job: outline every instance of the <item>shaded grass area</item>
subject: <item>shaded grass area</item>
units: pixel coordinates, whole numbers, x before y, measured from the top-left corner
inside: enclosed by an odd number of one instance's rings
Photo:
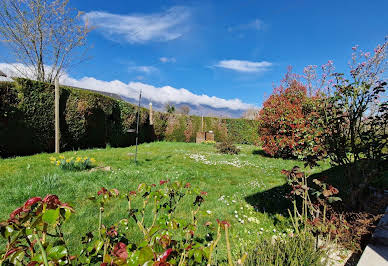
[[[202,144],[157,142],[139,145],[138,164],[134,163],[135,147],[98,149],[67,152],[62,154],[67,157],[86,156],[96,158],[98,166],[111,166],[112,172],[97,171],[67,172],[61,170],[50,163],[49,158],[54,154],[45,154],[7,159],[0,159],[0,220],[6,219],[11,211],[21,205],[30,197],[57,194],[62,201],[70,203],[77,211],[65,226],[66,236],[74,253],[80,248],[81,236],[88,232],[97,230],[98,206],[86,198],[96,194],[101,187],[116,188],[124,192],[134,190],[140,183],[157,184],[161,180],[189,182],[194,186],[208,193],[199,222],[213,221],[217,219],[228,220],[232,224],[231,235],[234,251],[242,249],[256,242],[259,233],[270,235],[281,233],[289,226],[288,221],[282,215],[286,209],[283,190],[285,181],[280,172],[283,169],[289,169],[296,165],[302,166],[302,162],[264,157],[261,152],[257,152],[257,147],[248,145],[239,145],[242,152],[238,155],[230,155],[218,154],[214,146]],[[125,201],[107,206],[103,223],[108,225],[127,217]],[[178,211],[179,216],[188,217],[187,208],[193,203],[189,198]],[[325,162],[313,172],[320,172],[328,169],[329,165]],[[133,238],[141,237],[134,232]]]

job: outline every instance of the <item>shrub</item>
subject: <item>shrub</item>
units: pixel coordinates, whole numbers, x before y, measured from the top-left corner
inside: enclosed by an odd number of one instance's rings
[[[303,265],[327,265],[324,263],[325,255],[322,249],[316,249],[316,242],[312,234],[307,233],[305,234],[298,234],[291,236],[282,237],[281,239],[262,239],[258,241],[253,251],[250,252],[244,265],[288,265],[292,266]]]
[[[62,203],[56,195],[48,195],[42,199],[39,197],[30,198],[25,204],[12,212],[9,219],[0,224],[0,230],[2,237],[7,240],[6,249],[1,252],[0,263],[4,263],[8,265],[31,265],[42,264],[47,265],[70,264],[71,259],[63,235],[62,227],[63,223],[67,221],[74,210],[67,203]]]
[[[281,86],[275,88],[272,95],[265,101],[259,115],[259,136],[260,134],[263,149],[266,153],[272,156],[285,158],[296,157],[307,160],[311,156],[315,156],[323,154],[324,150],[320,140],[322,134],[321,121],[320,96],[315,96],[309,97],[305,86],[289,73]]]
[[[54,164],[60,168],[64,170],[76,171],[80,171],[92,168],[93,164],[96,162],[94,158],[84,157],[75,157],[77,158],[72,157],[67,159],[63,156],[59,156],[58,160],[54,157],[50,158],[51,163]]]
[[[226,141],[219,143],[216,147],[219,152],[225,154],[230,154],[234,155],[239,154],[240,150],[240,149],[235,146],[230,140],[226,140]]]

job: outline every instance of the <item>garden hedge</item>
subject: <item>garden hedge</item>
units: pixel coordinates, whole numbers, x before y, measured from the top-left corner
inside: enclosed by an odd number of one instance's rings
[[[88,148],[103,147],[110,145],[114,147],[123,147],[135,144],[135,134],[126,132],[136,127],[136,106],[104,95],[86,90],[69,87],[61,86],[60,91],[60,116],[61,150],[72,150]],[[44,152],[52,152],[54,148],[54,86],[50,84],[19,78],[12,82],[0,82],[0,157],[5,157],[19,155],[26,155]],[[154,126],[149,125],[149,110],[141,107],[139,142],[149,142],[157,140],[195,142],[196,132],[201,129],[201,117],[191,116],[154,112]],[[252,144],[258,140],[257,129],[257,122],[243,119],[225,119],[204,117],[204,127],[206,131],[213,130],[216,141],[222,141],[229,135],[234,142]]]

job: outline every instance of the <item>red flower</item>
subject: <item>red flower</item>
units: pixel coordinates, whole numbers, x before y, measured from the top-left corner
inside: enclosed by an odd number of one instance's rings
[[[191,184],[190,183],[186,183],[185,188],[190,188],[191,186]]]
[[[136,191],[130,191],[129,194],[132,195],[136,195]]]
[[[169,180],[161,180],[160,183],[160,185],[162,185],[169,182],[167,181]]]
[[[106,188],[102,187],[100,191],[97,192],[98,195],[104,194],[108,193],[108,190]]]
[[[201,193],[201,195],[207,196],[209,194],[207,192],[203,191],[199,192]]]
[[[15,209],[10,215],[10,219],[14,219],[16,215],[17,217],[22,211],[23,213],[23,207],[22,207]]]
[[[45,203],[46,204],[48,209],[55,209],[62,204],[59,200],[58,196],[50,194],[43,199],[43,203]]]
[[[118,233],[115,227],[113,226],[107,231],[107,235],[113,238],[117,236],[118,234]]]
[[[24,210],[29,210],[31,206],[41,201],[42,200],[41,197],[33,197],[26,201],[23,207]]]
[[[156,184],[151,184],[151,187],[156,187]]]
[[[126,260],[128,257],[127,247],[124,243],[120,242],[114,246],[114,248],[112,254],[117,257],[121,259],[122,259]]]

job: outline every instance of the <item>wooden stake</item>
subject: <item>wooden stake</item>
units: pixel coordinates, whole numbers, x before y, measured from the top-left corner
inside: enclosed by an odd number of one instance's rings
[[[55,78],[55,153],[60,153],[60,136],[59,111],[59,100],[60,96],[59,89],[59,83],[58,78]]]
[[[138,107],[137,120],[136,137],[136,146],[135,159],[135,163],[137,163],[138,144],[139,129],[140,113],[141,97],[142,92],[140,89],[139,100]]]
[[[152,103],[150,103],[149,106],[150,113],[149,116],[150,125],[153,125],[153,116],[152,107]]]

